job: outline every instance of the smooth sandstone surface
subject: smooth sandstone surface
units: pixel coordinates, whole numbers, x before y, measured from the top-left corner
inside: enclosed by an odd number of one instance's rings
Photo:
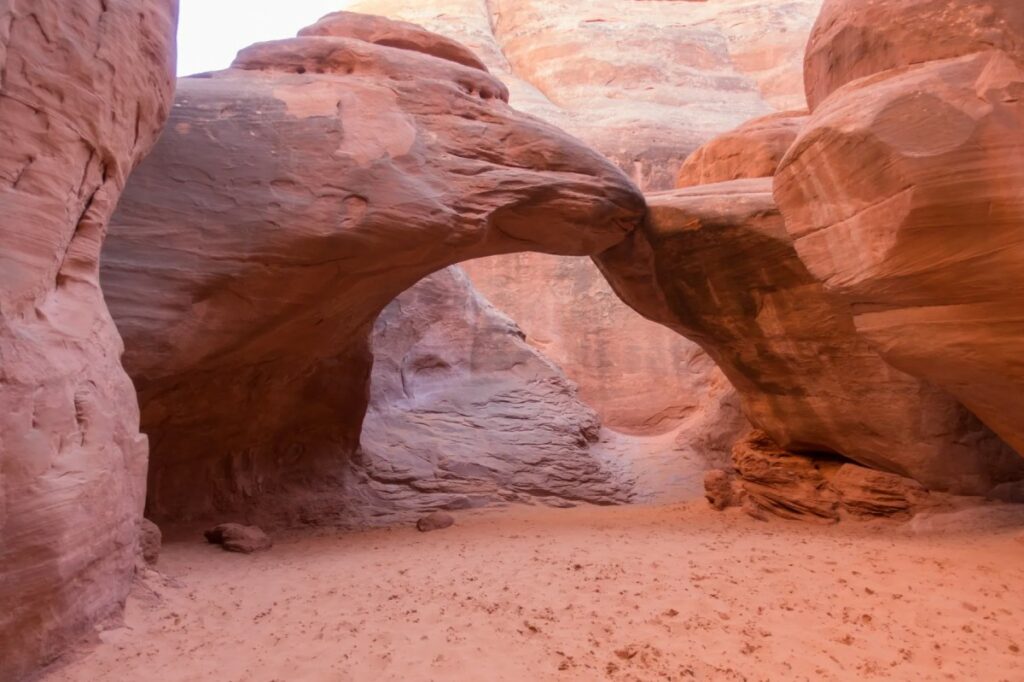
[[[774,190],[800,257],[814,277],[851,309],[859,332],[891,365],[949,391],[1019,452],[1024,454],[1024,301],[1020,294],[1024,281],[1024,104],[1024,70],[1005,52],[989,51],[878,74],[840,88],[818,108],[779,171]]]
[[[349,513],[338,490],[346,484],[369,398],[370,336],[376,315],[397,295],[431,272],[474,257],[526,250],[580,256],[598,253],[623,239],[642,217],[643,200],[619,169],[565,133],[507,106],[505,86],[484,71],[426,54],[343,37],[309,36],[256,45],[242,52],[231,70],[182,80],[167,131],[149,159],[134,176],[113,223],[103,262],[104,289],[126,344],[125,364],[139,391],[143,425],[152,440],[148,507],[154,519],[208,515],[215,510],[248,510],[262,522],[342,519]]]
[[[996,49],[1004,51],[1019,63],[1024,63],[1024,3],[1014,0],[825,0],[810,37],[805,58],[805,87],[809,105],[813,111],[834,91],[854,80],[886,71]]]
[[[83,3],[70,0],[0,0],[0,679],[15,680],[52,658],[92,623],[115,612],[126,598],[138,548],[137,524],[141,520],[147,453],[133,388],[120,363],[121,343],[98,287],[98,258],[107,222],[130,172],[153,144],[169,109],[173,84],[176,2],[169,0],[112,0]]]
[[[933,489],[983,495],[998,485],[1024,478],[1024,461],[946,393],[889,366],[858,333],[846,308],[834,301],[801,261],[772,196],[771,177],[700,186],[647,196],[650,212],[646,227],[597,259],[622,298],[642,313],[701,343],[740,393],[747,417],[785,449],[810,453],[837,453],[868,466],[910,477]]]

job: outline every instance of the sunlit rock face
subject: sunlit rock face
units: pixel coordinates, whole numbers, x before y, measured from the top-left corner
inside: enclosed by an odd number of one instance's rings
[[[173,82],[176,3],[171,0],[150,0],[83,3],[68,0],[34,0],[30,2],[0,2],[0,679],[15,680],[52,659],[94,622],[117,611],[126,596],[132,574],[143,501],[147,450],[132,386],[120,363],[121,343],[98,286],[98,260],[107,222],[130,172],[152,145],[169,109]]]
[[[779,170],[774,193],[800,256],[812,275],[851,310],[858,331],[891,365],[950,392],[1009,443],[1024,454],[1024,380],[1024,301],[1018,293],[1024,285],[1024,126],[1022,51],[1024,6],[1017,2],[871,2],[827,2],[808,49],[807,90],[816,109]]]
[[[414,30],[415,49],[390,45],[409,28],[395,23],[388,45],[351,36],[366,28],[363,19],[334,19],[320,34],[256,45],[241,52],[232,69],[181,81],[169,127],[151,157],[134,177],[113,223],[104,258],[104,288],[126,345],[125,365],[138,387],[144,428],[152,440],[148,506],[156,518],[180,518],[234,510],[277,521],[344,519],[349,512],[343,494],[367,405],[371,363],[370,334],[377,315],[391,300],[427,274],[465,259],[524,250],[579,256],[596,254],[619,242],[640,222],[643,200],[619,169],[564,132],[508,107],[506,86],[478,67],[439,57],[423,31]]]

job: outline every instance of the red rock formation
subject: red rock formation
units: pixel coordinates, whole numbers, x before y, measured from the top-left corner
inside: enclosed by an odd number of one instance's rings
[[[732,480],[718,472],[707,480],[709,501],[715,509],[739,504],[753,517],[766,520],[771,517],[805,521],[836,522],[845,517],[879,517],[907,516],[944,503],[943,495],[931,495],[916,481],[890,473],[882,472],[832,459],[799,455],[780,448],[765,433],[755,432],[734,446],[733,455],[736,477]]]
[[[1024,60],[1024,4],[1016,0],[825,0],[809,40],[805,58],[805,88],[809,105],[813,111],[833,92],[856,79],[894,69],[996,49],[1004,51],[1019,62]]]
[[[787,450],[837,453],[863,464],[913,478],[934,489],[976,494],[1024,477],[1024,463],[948,395],[892,368],[859,336],[845,307],[836,304],[802,263],[772,198],[771,178],[728,182],[648,195],[649,215],[647,227],[599,257],[600,264],[622,297],[638,311],[699,342],[716,361],[741,394],[748,419]]]
[[[370,402],[361,437],[361,450],[347,494],[355,516],[362,520],[389,519],[436,508],[458,509],[518,501],[539,501],[563,506],[577,500],[600,504],[623,502],[629,498],[628,484],[600,465],[589,447],[597,438],[601,423],[594,411],[578,400],[577,391],[560,370],[526,342],[519,327],[480,296],[457,266],[427,277],[393,301],[377,318],[372,343],[374,356]]]
[[[507,107],[503,85],[483,71],[421,53],[348,38],[313,36],[257,45],[242,52],[231,70],[182,81],[167,133],[133,179],[115,219],[104,257],[104,289],[127,345],[125,364],[139,391],[144,430],[152,437],[149,506],[156,518],[202,515],[217,509],[251,508],[255,515],[323,519],[346,513],[338,491],[344,485],[367,403],[370,366],[369,335],[376,315],[396,296],[430,272],[467,258],[530,249],[569,255],[594,254],[621,240],[639,222],[642,198],[615,167],[561,131]]]
[[[903,2],[869,7],[859,2],[829,4],[810,58],[823,51],[847,70],[816,68],[808,72],[808,91],[828,93],[780,169],[774,191],[801,258],[813,275],[852,310],[858,331],[895,367],[948,390],[1019,452],[1024,454],[1024,366],[1024,303],[1019,292],[1024,283],[1024,105],[1020,102],[1024,87],[1020,47],[1024,30],[1024,5],[1014,2]],[[883,40],[901,47],[867,55],[865,47]],[[881,16],[889,32],[834,28],[873,25]],[[840,83],[867,72],[873,74],[831,92]],[[909,24],[909,7],[926,9]],[[911,30],[923,38],[904,40]],[[977,51],[996,46],[1008,51]]]
[[[774,114],[749,121],[735,130],[722,134],[696,150],[683,164],[676,179],[676,188],[723,182],[737,179],[767,177],[773,176],[807,119],[806,111],[791,111]]]
[[[147,455],[134,394],[119,361],[121,344],[98,287],[98,258],[107,220],[133,167],[152,145],[165,117],[171,96],[176,3],[171,0],[89,3],[62,0],[0,3],[0,480],[0,679],[14,680],[55,656],[91,623],[114,612],[126,596],[134,566]]]

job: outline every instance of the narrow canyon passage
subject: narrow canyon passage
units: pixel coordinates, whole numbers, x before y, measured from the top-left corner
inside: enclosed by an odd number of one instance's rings
[[[584,507],[568,510],[523,507],[462,513],[453,529],[423,535],[410,528],[281,536],[270,553],[246,556],[222,552],[192,533],[166,539],[158,573],[147,572],[129,600],[124,625],[100,634],[102,642],[89,656],[52,672],[45,681],[133,680],[245,682],[383,680],[853,680],[963,680],[1007,682],[1024,678],[1024,641],[1018,616],[1024,605],[1024,538],[1020,537],[1021,511],[1002,507],[920,517],[906,525],[889,521],[831,526],[753,521],[735,510],[722,514],[697,503],[676,506]]]

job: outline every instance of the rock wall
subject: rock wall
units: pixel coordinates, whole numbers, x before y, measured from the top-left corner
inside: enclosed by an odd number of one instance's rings
[[[392,46],[368,41],[363,19],[332,16],[299,38],[256,45],[241,52],[232,69],[182,81],[166,134],[132,181],[113,222],[103,261],[103,287],[126,344],[125,364],[139,391],[143,425],[151,440],[148,509],[157,518],[188,518],[230,510],[268,521],[344,519],[349,513],[343,496],[369,396],[370,335],[376,316],[391,300],[427,274],[462,260],[528,249],[575,256],[595,254],[618,242],[640,222],[643,199],[616,167],[565,133],[508,107],[506,87],[481,68],[438,57],[419,31],[407,41],[408,26],[390,24]]]
[[[598,439],[601,423],[595,411],[579,400],[576,388],[554,364],[525,342],[519,326],[480,296],[457,266],[428,276],[389,304],[377,319],[372,338],[374,358],[368,411],[363,425],[360,456],[355,460],[353,481],[347,493],[364,521],[386,520],[439,508],[456,509],[515,502],[537,502],[565,507],[579,500],[597,504],[622,503],[630,498],[630,482],[602,465],[590,447]]]
[[[134,567],[147,457],[134,391],[120,364],[121,343],[98,287],[98,258],[108,219],[131,170],[153,144],[167,114],[173,85],[176,3],[172,0],[114,0],[84,3],[67,0],[5,0],[0,3],[0,437],[0,678],[14,681],[55,656],[93,622],[114,612],[125,599]]]
[[[463,265],[477,289],[525,330],[528,342],[556,362],[579,385],[581,398],[598,411],[605,426],[627,434],[658,434],[677,428],[692,411],[699,409],[715,365],[698,346],[671,331],[640,318],[617,297],[589,260],[525,253],[470,261]]]
[[[807,89],[816,105],[808,124],[779,169],[774,192],[800,256],[814,276],[851,309],[858,330],[894,367],[948,390],[1019,452],[1024,453],[1024,299],[1018,294],[1024,284],[1024,109],[1024,5],[1011,0],[975,2],[904,1],[881,4],[852,0],[826,3],[808,49]]]

